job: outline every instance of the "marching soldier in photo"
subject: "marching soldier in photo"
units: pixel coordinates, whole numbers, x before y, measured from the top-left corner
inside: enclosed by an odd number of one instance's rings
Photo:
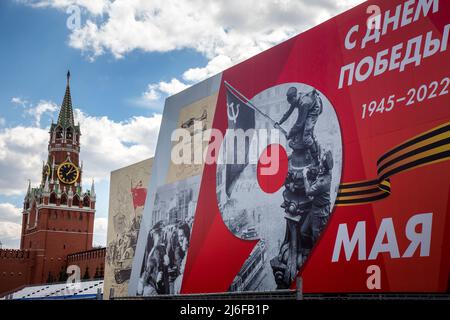
[[[328,221],[330,210],[330,192],[332,176],[331,171],[333,167],[333,160],[331,151],[327,151],[322,158],[319,168],[315,167],[309,168],[303,176],[306,195],[313,198],[312,207],[301,227],[301,234],[303,239],[307,238],[311,238],[313,247]]]

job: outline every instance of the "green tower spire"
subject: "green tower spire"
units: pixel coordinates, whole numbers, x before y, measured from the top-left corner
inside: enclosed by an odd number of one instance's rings
[[[74,122],[73,110],[72,105],[69,81],[70,83],[70,71],[68,71],[67,74],[67,80],[66,89],[60,112],[58,117],[58,121],[57,124],[62,126],[64,128],[71,127],[69,126],[75,127]]]

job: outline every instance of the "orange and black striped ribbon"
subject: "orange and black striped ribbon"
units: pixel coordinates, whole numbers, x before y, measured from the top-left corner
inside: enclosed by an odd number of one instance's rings
[[[377,179],[341,184],[340,186],[335,204],[339,206],[354,205],[364,204],[383,199],[389,196],[391,192],[391,186],[390,177],[396,174],[435,163],[445,161],[450,159],[450,121],[412,138],[395,147],[380,157],[377,162]]]

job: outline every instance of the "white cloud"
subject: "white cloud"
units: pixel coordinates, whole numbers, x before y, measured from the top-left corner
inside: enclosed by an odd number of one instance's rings
[[[51,115],[58,109],[58,105],[50,101],[40,100],[38,104],[34,106],[32,103],[25,99],[20,97],[11,97],[11,103],[21,106],[24,110],[23,111],[24,116],[28,116],[33,118],[36,127],[40,127],[41,123],[41,117],[45,114]],[[1,126],[1,121],[0,124]]]
[[[88,179],[93,178],[97,181],[101,181],[105,179],[109,179],[110,172],[119,168],[148,158],[154,155],[161,119],[161,114],[156,114],[151,117],[136,116],[125,121],[117,122],[111,120],[106,117],[93,117],[86,114],[78,109],[75,109],[75,117],[80,123],[82,135],[81,138],[81,151],[80,156],[84,163],[84,168],[83,178]]]
[[[151,101],[156,101],[160,99],[161,97],[160,93],[158,92],[159,86],[158,84],[149,84],[147,89],[142,95],[144,100]]]
[[[17,126],[10,128],[0,129],[0,194],[9,196],[22,194],[26,191],[27,185],[27,179],[31,179],[33,184],[37,184],[40,182],[42,162],[46,157],[47,151],[47,145],[49,137],[48,130],[42,129],[38,127],[31,127]]]
[[[68,7],[73,5],[85,8],[93,15],[98,15],[102,14],[105,10],[107,5],[108,5],[109,1],[97,0],[38,0],[15,0],[18,2],[25,3],[31,5],[32,7],[39,8],[51,7],[63,10],[66,10]]]
[[[21,226],[21,222],[22,216],[21,209],[17,207],[10,203],[0,203],[0,240],[3,248],[18,248],[20,244]]]
[[[2,248],[19,248],[20,242],[21,228],[21,224],[10,222],[8,222],[0,221],[0,241],[2,244]]]
[[[143,98],[150,101],[154,101],[161,98],[161,93],[167,95],[172,95],[177,93],[189,87],[190,86],[174,78],[169,82],[162,81],[156,84],[149,84],[147,90],[143,94]]]
[[[4,126],[6,123],[6,122],[5,118],[1,117],[0,118],[0,126]]]
[[[15,104],[22,106],[24,108],[26,108],[26,106],[28,103],[28,101],[20,97],[12,97],[11,100],[12,103]]]
[[[231,58],[225,55],[219,55],[211,59],[208,63],[206,67],[200,68],[191,68],[183,73],[183,79],[192,82],[198,82],[219,73],[229,67],[233,65]]]
[[[162,92],[166,94],[171,95],[175,94],[189,87],[189,85],[187,85],[174,78],[169,82],[165,82],[163,81],[158,84],[158,89]]]
[[[40,127],[42,114],[43,115],[47,113],[48,114],[53,114],[57,109],[58,111],[58,107],[55,103],[43,100],[42,100],[34,107],[32,107],[25,110],[26,113],[34,118],[36,127]]]
[[[73,4],[80,6],[92,14],[93,18],[88,16],[82,28],[73,31],[70,36],[70,45],[94,56],[111,52],[117,59],[134,50],[141,50],[149,52],[166,52],[178,49],[194,49],[211,59],[221,54],[229,57],[234,61],[247,57],[323,21],[351,6],[361,2],[354,0],[350,1],[322,0],[317,1],[303,0],[278,0],[266,1],[250,0],[246,1],[234,0],[227,1],[195,0],[190,1],[178,0],[128,1],[130,0],[102,1],[94,8],[85,1],[75,0],[44,0],[42,1],[33,1],[35,5],[39,3],[59,8]],[[104,14],[98,19],[99,12]]]
[[[107,117],[92,117],[76,108],[75,113],[75,119],[80,122],[82,134],[81,139],[81,158],[84,163],[83,181],[90,183],[91,177],[97,181],[107,180],[112,170],[137,162],[150,157],[154,154],[161,118],[160,113],[150,117],[137,116],[124,121],[118,122],[112,120]],[[31,179],[32,185],[40,184],[42,163],[47,157],[47,147],[49,138],[48,127],[44,129],[36,126],[16,126],[16,127],[0,129],[0,194],[8,196],[25,194],[27,186],[27,180]]]
[[[0,203],[0,221],[5,222],[21,223],[22,217],[22,210],[14,205],[10,203]]]
[[[209,61],[206,66],[189,68],[183,74],[183,79],[191,84],[200,81],[320,23],[343,11],[365,1],[362,0],[272,0],[268,1],[252,0],[189,0],[154,0],[150,1],[128,0],[100,0],[96,1],[82,0],[20,0],[36,6],[64,9],[72,5],[77,5],[87,13],[81,28],[73,30],[69,37],[69,45],[80,50],[91,59],[109,52],[118,59],[135,50],[147,52],[168,52],[181,49],[192,49],[204,55]],[[164,82],[150,84],[142,97],[148,101],[153,101],[171,93],[161,90]],[[173,78],[170,84],[174,87],[174,80],[182,82]]]
[[[162,81],[156,84],[149,84],[146,91],[143,94],[142,98],[149,102],[158,100],[162,98],[162,95],[168,96],[173,95],[189,87],[190,85],[183,83],[177,79],[174,78],[169,82]]]
[[[343,9],[347,9],[356,6],[367,0],[340,0],[338,1],[337,2],[337,6],[343,8]]]
[[[96,246],[106,246],[107,230],[107,225],[108,223],[107,218],[100,217],[102,218],[96,218],[94,221],[94,234],[93,245]]]

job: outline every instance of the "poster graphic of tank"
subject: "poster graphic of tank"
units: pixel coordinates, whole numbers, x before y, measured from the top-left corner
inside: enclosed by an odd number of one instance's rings
[[[147,187],[150,177],[152,165],[152,159],[148,159],[138,163],[116,170],[111,173],[110,186],[110,196],[107,239],[107,246],[105,270],[104,283],[104,298],[109,300],[110,289],[114,289],[114,297],[127,296],[128,284],[131,272],[131,267],[135,252],[138,234],[146,197]]]

